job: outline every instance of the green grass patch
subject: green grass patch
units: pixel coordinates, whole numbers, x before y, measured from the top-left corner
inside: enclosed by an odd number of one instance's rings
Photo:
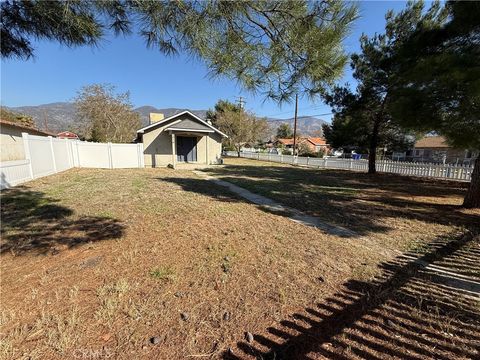
[[[157,267],[159,268],[155,268],[150,271],[150,276],[155,279],[162,281],[168,282],[172,282],[175,280],[176,276],[175,271],[170,267]]]
[[[146,183],[144,178],[136,178],[134,179],[133,179],[131,184],[134,191],[139,191],[143,190],[146,186]]]

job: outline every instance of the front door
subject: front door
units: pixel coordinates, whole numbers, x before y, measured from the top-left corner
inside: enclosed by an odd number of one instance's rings
[[[196,147],[197,143],[197,137],[176,136],[177,146],[177,162],[197,162],[197,151]]]

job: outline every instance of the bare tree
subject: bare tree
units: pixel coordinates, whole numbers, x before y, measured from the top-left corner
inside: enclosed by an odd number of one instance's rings
[[[225,140],[228,147],[235,148],[239,157],[242,146],[249,144],[253,145],[260,140],[262,140],[265,136],[268,130],[268,123],[263,119],[259,119],[252,114],[244,111],[239,111],[225,110],[217,115],[216,124],[219,129],[228,135],[228,138]]]
[[[117,94],[115,86],[108,84],[93,84],[82,88],[75,99],[75,105],[79,123],[79,133],[89,140],[100,142],[117,142],[121,143],[130,142],[134,139],[136,131],[141,126],[140,115],[134,111],[129,97],[129,92],[121,93]]]

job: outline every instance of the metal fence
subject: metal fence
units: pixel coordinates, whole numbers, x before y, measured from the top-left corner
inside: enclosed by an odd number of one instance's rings
[[[57,173],[74,167],[95,168],[144,168],[143,143],[133,144],[95,143],[82,141],[30,135],[26,133],[22,133],[25,156],[24,160],[0,162],[0,189],[6,188],[17,185],[30,180]]]
[[[439,164],[406,162],[386,160],[378,160],[376,163],[376,171],[381,172],[403,175],[463,181],[470,181],[473,170],[473,165],[467,165]],[[302,157],[296,156],[265,153],[242,152],[240,157],[258,160],[306,166],[310,167],[319,168],[337,169],[368,172],[368,160],[363,159],[359,160],[335,158],[324,158]],[[237,157],[237,152],[227,152],[228,156]]]

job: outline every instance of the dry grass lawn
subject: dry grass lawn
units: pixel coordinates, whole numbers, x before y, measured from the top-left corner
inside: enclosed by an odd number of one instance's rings
[[[188,172],[168,169],[102,170],[77,169],[45,178],[2,192],[0,357],[16,359],[114,358],[125,359],[231,358],[286,359],[327,358],[365,358],[444,359],[477,357],[480,344],[478,292],[480,244],[477,234],[480,212],[459,210],[463,188],[454,183],[397,180],[393,185],[391,176],[375,180],[360,174],[317,171],[230,159],[230,165],[214,173],[243,186],[357,231],[359,236],[340,238],[292,222],[284,216],[267,212]],[[431,266],[449,270],[438,276]],[[293,181],[302,191],[290,188]],[[247,331],[254,339],[244,339]]]

